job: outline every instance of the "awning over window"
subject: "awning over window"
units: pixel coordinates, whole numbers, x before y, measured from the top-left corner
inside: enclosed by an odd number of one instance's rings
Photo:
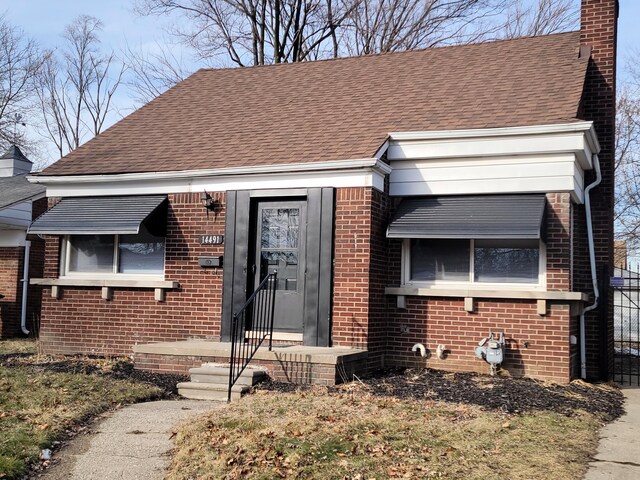
[[[88,197],[80,197],[64,198],[57,204],[34,221],[29,228],[28,233],[61,235],[66,234],[135,234],[139,233],[140,226],[146,219],[149,231],[156,230],[155,236],[162,234],[158,231],[166,229],[166,195],[151,195],[146,196]]]
[[[400,204],[387,230],[387,238],[431,238],[486,239],[498,238],[507,239],[540,239],[544,227],[545,197],[542,193],[537,195],[501,195],[449,196],[405,198]]]

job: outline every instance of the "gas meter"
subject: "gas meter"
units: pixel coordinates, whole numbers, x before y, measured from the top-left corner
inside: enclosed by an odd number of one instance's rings
[[[475,356],[488,362],[490,366],[490,375],[496,375],[498,367],[504,360],[505,337],[503,331],[499,332],[495,332],[491,331],[488,337],[481,340],[475,350]]]

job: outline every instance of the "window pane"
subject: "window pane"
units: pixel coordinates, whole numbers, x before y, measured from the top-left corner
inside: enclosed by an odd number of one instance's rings
[[[261,247],[270,249],[291,248],[298,248],[299,223],[299,218],[300,210],[297,208],[266,208],[262,210],[261,235]]]
[[[474,252],[474,277],[477,282],[512,283],[538,283],[539,267],[539,242],[535,240],[476,240]]]
[[[69,272],[113,272],[114,235],[76,235],[69,238],[70,245],[69,254]]]
[[[262,278],[275,268],[278,273],[278,289],[283,290],[297,290],[298,286],[297,282],[299,269],[298,262],[298,251],[300,228],[300,208],[265,208],[262,210],[260,247],[262,260],[261,265],[260,278]]]
[[[411,239],[411,256],[410,279],[414,281],[432,281],[436,280],[453,281],[469,281],[470,245],[469,240]]]
[[[119,272],[131,274],[162,274],[164,271],[165,241],[165,237],[157,237],[149,233],[143,223],[140,228],[140,233],[136,235],[121,235],[119,245]]]

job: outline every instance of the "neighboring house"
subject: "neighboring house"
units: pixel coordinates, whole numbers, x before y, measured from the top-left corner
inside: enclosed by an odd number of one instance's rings
[[[44,240],[25,233],[34,218],[44,212],[47,207],[45,187],[27,182],[26,175],[31,172],[32,164],[23,154],[17,146],[12,146],[0,158],[0,296],[0,338],[6,338],[22,334],[27,335],[34,325],[37,327],[40,311],[41,294],[40,288],[23,281],[31,276],[42,277],[43,269]]]
[[[474,356],[475,345],[492,330],[503,330],[507,340],[505,372],[564,382],[581,375],[591,378],[606,377],[612,348],[611,313],[597,311],[580,316],[593,299],[585,200],[590,200],[597,274],[611,267],[617,1],[583,0],[581,32],[336,60],[235,69],[201,70],[31,179],[47,188],[51,209],[32,224],[30,232],[46,236],[45,275],[32,281],[44,288],[40,342],[46,353],[135,354],[137,366],[157,370],[183,370],[203,360],[222,357],[214,343],[229,341],[231,318],[266,273],[278,270],[275,339],[308,347],[286,357],[291,369],[280,376],[295,380],[298,371],[309,371],[315,346],[358,352],[358,368],[371,370],[384,366],[425,366],[455,371],[488,371],[486,363]],[[335,366],[306,375],[309,381],[335,381],[339,376]],[[599,164],[603,180],[587,193]],[[424,359],[411,349],[421,343],[431,355]],[[189,349],[184,339],[212,340]],[[435,355],[438,344],[445,346],[443,355]]]

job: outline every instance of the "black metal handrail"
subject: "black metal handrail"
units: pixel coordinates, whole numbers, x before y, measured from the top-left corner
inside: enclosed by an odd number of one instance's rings
[[[269,350],[272,350],[273,325],[275,302],[275,295],[277,288],[277,271],[267,275],[238,312],[233,315],[231,334],[231,346],[228,395],[228,402],[231,401],[232,388],[266,338],[269,337]]]

